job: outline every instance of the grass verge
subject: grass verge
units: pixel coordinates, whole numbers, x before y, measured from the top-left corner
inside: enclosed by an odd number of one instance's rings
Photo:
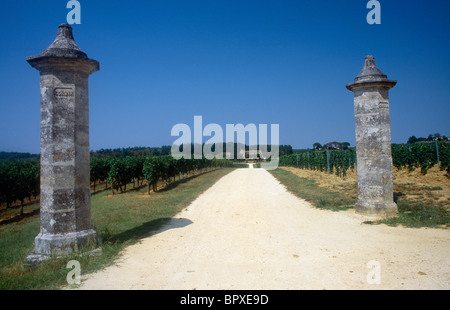
[[[86,253],[79,253],[63,259],[50,260],[35,268],[28,268],[24,266],[23,262],[27,255],[32,252],[34,245],[34,239],[39,232],[40,226],[39,215],[27,217],[21,221],[9,223],[0,226],[0,290],[6,290],[57,289],[66,284],[66,278],[69,271],[66,267],[70,260],[75,259],[80,261],[82,276],[114,263],[120,252],[127,246],[135,243],[141,239],[150,235],[187,206],[197,197],[234,168],[224,168],[172,183],[164,189],[150,195],[146,195],[146,189],[144,188],[113,196],[107,191],[92,196],[91,201],[92,221],[97,229],[99,238],[99,247],[102,251],[102,256],[90,256]]]
[[[276,169],[269,172],[284,185],[287,189],[289,191],[298,197],[304,199],[312,204],[317,208],[335,211],[347,210],[348,209],[353,208],[356,201],[349,197],[342,196],[335,192],[327,191],[326,189],[319,187],[319,184],[314,180],[303,178],[283,169]]]
[[[450,225],[450,212],[446,210],[443,206],[420,202],[398,201],[397,203],[399,212],[398,213],[398,217],[376,221],[375,223],[382,223],[391,226],[401,225],[406,227],[415,228],[427,227],[432,228],[448,228]]]
[[[335,211],[346,210],[353,207],[357,200],[349,196],[344,189],[341,193],[335,192],[330,192],[323,188],[314,180],[300,177],[289,171],[282,169],[278,169],[271,172],[288,190],[298,197],[305,199],[316,207]],[[402,226],[414,228],[428,227],[431,228],[448,228],[450,225],[450,212],[441,204],[435,204],[428,202],[401,200],[397,202],[399,212],[397,217],[375,221],[365,221],[364,224],[385,224],[391,226]],[[440,188],[433,188],[433,190],[440,190]]]

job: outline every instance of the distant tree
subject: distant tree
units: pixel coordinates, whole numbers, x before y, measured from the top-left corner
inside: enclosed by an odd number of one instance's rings
[[[293,150],[291,145],[282,145],[282,146],[284,150],[284,154],[287,155],[293,154]]]
[[[293,154],[293,150],[291,145],[279,145],[279,154],[280,156]]]
[[[322,145],[319,143],[317,142],[313,144],[313,150],[318,150],[322,148]]]
[[[341,146],[343,150],[347,150],[350,146],[350,143],[348,142],[343,142],[342,141]]]
[[[419,141],[417,137],[416,136],[412,136],[408,138],[407,144],[410,144],[415,143]]]
[[[170,146],[164,145],[166,146],[162,146],[161,149],[161,155],[170,155],[171,151],[171,146]]]

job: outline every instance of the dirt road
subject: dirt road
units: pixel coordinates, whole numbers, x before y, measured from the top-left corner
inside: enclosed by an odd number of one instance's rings
[[[237,169],[221,179],[164,227],[139,243],[126,249],[118,264],[86,277],[79,289],[222,289],[278,289],[282,290],[313,289],[450,289],[450,231],[439,229],[414,229],[362,224],[363,218],[351,211],[339,212],[319,210],[286,191],[271,174],[262,169]]]

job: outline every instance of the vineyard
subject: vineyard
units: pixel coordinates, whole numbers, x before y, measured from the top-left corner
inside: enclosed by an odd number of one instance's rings
[[[0,205],[6,203],[7,208],[15,202],[20,200],[21,206],[20,214],[23,215],[23,205],[26,198],[30,200],[32,196],[36,198],[40,192],[40,167],[39,160],[18,160],[0,164]]]
[[[133,187],[146,185],[148,194],[150,190],[157,191],[158,181],[168,184],[175,180],[177,176],[189,175],[202,169],[233,166],[232,162],[222,159],[185,159],[175,160],[171,155],[151,156],[107,156],[100,154],[102,156],[93,156],[90,165],[90,177],[94,192],[98,183],[104,183],[106,188],[110,187],[112,194],[126,191],[127,184],[133,183]],[[17,202],[21,204],[21,215],[23,212],[23,204],[26,199],[36,198],[40,191],[40,164],[38,159],[23,159],[0,163],[0,205],[6,205],[7,208]],[[407,168],[411,171],[418,169],[424,174],[433,166],[438,165],[450,175],[450,147],[447,142],[433,143],[392,144],[393,166],[399,169]],[[348,169],[356,170],[357,163],[355,147],[344,150],[329,150],[323,151],[303,150],[293,154],[281,156],[279,165],[295,167],[326,172],[346,178]]]
[[[350,168],[354,169],[356,162],[356,153],[354,149],[346,149],[348,150],[334,151],[327,150],[325,151],[302,151],[298,153],[281,157],[279,164],[281,166],[290,166],[304,169],[324,171],[330,173],[334,173],[339,176],[345,177],[348,169]]]
[[[404,144],[392,144],[392,148],[393,166],[399,169],[407,168],[411,171],[419,168],[424,175],[433,166],[438,165],[450,175],[450,144],[442,142],[440,143],[426,143]],[[355,148],[351,148],[346,150],[309,151],[304,150],[297,153],[281,157],[279,166],[287,166],[332,173],[345,178],[349,168],[355,169],[357,165],[356,152]]]
[[[211,160],[203,159],[194,159],[188,160],[184,159],[176,160],[171,155],[165,155],[161,156],[153,156],[95,157],[91,159],[90,170],[90,176],[94,191],[96,184],[102,182],[106,184],[105,188],[108,188],[109,183],[112,194],[126,191],[127,184],[133,183],[133,187],[138,186],[143,186],[145,180],[147,187],[147,193],[150,193],[150,187],[156,192],[158,181],[161,181],[166,184],[173,182],[177,176],[180,178],[184,175],[191,175],[196,172],[209,168],[220,168],[233,166],[232,162],[225,160],[215,159]],[[5,204],[7,209],[18,200],[21,204],[21,216],[23,213],[23,204],[25,199],[31,200],[31,196],[36,199],[40,192],[40,165],[39,160],[16,160],[0,164],[0,205]]]

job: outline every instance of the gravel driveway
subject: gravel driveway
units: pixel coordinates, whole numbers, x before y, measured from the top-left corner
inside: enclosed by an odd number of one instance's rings
[[[292,195],[269,173],[262,169],[237,169],[221,179],[161,229],[149,237],[126,249],[118,263],[94,274],[85,276],[80,289],[157,289],[170,290],[215,289],[224,290],[271,289],[286,290],[309,289],[450,289],[450,231],[442,229],[417,229],[361,224],[364,219],[352,210],[337,212],[316,209],[308,203]]]

